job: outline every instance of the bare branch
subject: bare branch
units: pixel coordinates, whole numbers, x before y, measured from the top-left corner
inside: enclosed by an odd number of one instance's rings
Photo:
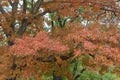
[[[43,2],[43,0],[38,0],[33,7],[33,11],[32,11],[34,15],[36,13]]]
[[[23,35],[26,29],[27,25],[27,19],[23,19],[22,22],[22,23],[17,33],[20,35]]]
[[[27,0],[23,0],[23,13],[26,13],[27,5]]]
[[[12,15],[15,16],[13,15],[17,12],[18,4],[19,2],[16,2],[12,3]]]

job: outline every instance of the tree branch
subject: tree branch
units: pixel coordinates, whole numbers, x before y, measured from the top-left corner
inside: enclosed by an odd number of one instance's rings
[[[27,19],[23,19],[22,22],[22,23],[17,33],[19,34],[17,35],[23,35],[26,29],[27,25]]]
[[[27,1],[25,0],[23,0],[23,13],[26,13],[27,5]]]
[[[0,5],[0,10],[2,14],[6,14],[6,13],[1,4]]]
[[[38,0],[34,5],[32,11],[34,15],[36,13],[43,2],[43,0]]]

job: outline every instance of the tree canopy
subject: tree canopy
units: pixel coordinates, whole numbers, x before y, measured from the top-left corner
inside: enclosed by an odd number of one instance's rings
[[[0,79],[11,80],[18,80],[25,79],[32,80],[30,79],[43,80],[97,80],[101,80],[108,79],[106,80],[114,79],[119,80],[120,68],[120,30],[118,25],[120,22],[120,0],[0,0],[0,31],[1,35],[0,36],[0,40],[4,42],[5,39],[5,45],[0,46]],[[45,21],[49,26],[50,24],[50,28],[44,27]],[[49,14],[49,20],[44,17],[47,14]]]

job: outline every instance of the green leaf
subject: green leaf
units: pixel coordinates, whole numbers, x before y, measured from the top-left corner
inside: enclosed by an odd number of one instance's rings
[[[115,74],[110,73],[106,73],[102,76],[102,80],[120,80],[120,78]]]

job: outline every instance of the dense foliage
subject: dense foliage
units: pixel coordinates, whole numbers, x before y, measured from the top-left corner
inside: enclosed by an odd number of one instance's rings
[[[0,80],[120,80],[120,40],[120,30],[118,26],[119,22],[120,12],[119,0],[61,0],[20,0],[22,1],[16,0],[0,0],[0,17],[1,35],[0,40],[3,41],[3,45],[0,48]],[[48,28],[43,27],[44,20],[52,27]],[[43,16],[48,12],[50,19],[48,20]],[[41,12],[41,6],[45,10]]]

